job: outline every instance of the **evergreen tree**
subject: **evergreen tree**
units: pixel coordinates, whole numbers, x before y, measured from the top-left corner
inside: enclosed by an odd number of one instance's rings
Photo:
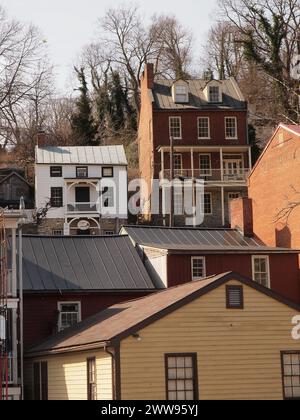
[[[83,67],[79,69],[75,67],[75,71],[78,79],[80,83],[80,87],[78,88],[80,95],[76,102],[76,106],[77,110],[73,115],[71,121],[72,129],[75,136],[79,145],[96,145],[97,140],[96,139],[97,130],[92,113],[92,107],[89,95],[87,81],[86,82],[85,72]]]

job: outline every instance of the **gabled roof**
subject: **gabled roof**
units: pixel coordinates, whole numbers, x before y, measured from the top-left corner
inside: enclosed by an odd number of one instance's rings
[[[98,291],[117,291],[154,290],[155,288],[137,252],[129,238],[125,236],[100,237],[94,236],[68,236],[58,237],[28,236],[24,235],[23,240],[23,280],[25,292]]]
[[[209,229],[201,228],[171,228],[147,226],[124,226],[121,231],[129,235],[133,242],[141,246],[145,247],[161,249],[181,253],[191,253],[199,251],[210,253],[241,252],[248,253],[253,252],[262,253],[267,252],[269,253],[274,252],[299,253],[300,251],[283,248],[274,248],[265,246],[259,239],[246,237],[241,234],[238,230],[232,229],[221,229],[213,228]]]
[[[154,109],[169,110],[182,110],[186,109],[195,110],[201,110],[222,109],[226,110],[230,109],[247,110],[247,104],[234,78],[229,78],[231,79],[219,81],[222,87],[223,97],[223,103],[209,103],[206,98],[204,91],[207,84],[207,80],[201,79],[186,80],[189,86],[189,103],[174,103],[172,96],[172,86],[174,81],[167,79],[155,79],[153,90],[152,89],[154,104]]]
[[[31,187],[30,183],[23,177],[18,173],[14,171],[12,172],[1,179],[0,180],[0,184],[1,184],[6,181],[11,177],[14,176],[18,177],[21,181],[25,183],[30,187]]]
[[[111,146],[85,146],[69,147],[65,146],[61,147],[56,146],[36,147],[36,164],[79,164],[102,165],[127,165],[127,161],[123,145],[113,145]]]
[[[115,305],[73,327],[49,338],[39,345],[35,346],[27,352],[27,357],[64,352],[104,347],[106,345],[111,345],[139,331],[149,325],[189,303],[201,297],[232,280],[236,280],[274,299],[283,304],[287,305],[296,311],[300,311],[300,306],[290,302],[276,293],[246,278],[232,272],[218,275],[202,280],[192,282],[162,291],[137,300]]]
[[[263,151],[259,157],[256,163],[252,169],[250,173],[248,178],[250,179],[253,173],[254,173],[260,162],[271,145],[277,133],[280,129],[283,129],[291,132],[298,137],[300,137],[300,125],[287,125],[283,123],[279,124],[266,145]]]

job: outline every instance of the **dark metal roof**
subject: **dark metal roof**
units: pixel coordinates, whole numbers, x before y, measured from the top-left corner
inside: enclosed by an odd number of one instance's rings
[[[58,237],[23,236],[23,273],[24,291],[71,291],[84,290],[88,291],[141,290],[156,289],[153,284],[137,252],[129,238],[125,236],[99,237],[88,236]]]
[[[215,229],[193,228],[170,228],[146,226],[124,226],[121,231],[126,232],[133,241],[139,245],[168,250],[185,252],[202,251],[212,252],[216,251],[221,252],[227,251],[262,252],[286,252],[299,253],[299,250],[294,250],[283,248],[274,248],[266,246],[256,238],[251,238],[243,236],[238,230],[230,229]]]
[[[205,110],[216,109],[240,109],[245,110],[247,107],[245,100],[234,78],[220,81],[220,86],[222,87],[223,97],[223,101],[219,104],[207,102],[204,91],[208,81],[197,79],[189,80],[187,81],[189,88],[189,103],[174,103],[171,90],[174,81],[167,79],[156,79],[154,85],[152,92],[156,109],[170,109],[174,110],[195,109]]]
[[[41,355],[58,353],[81,349],[80,350],[101,348],[106,344],[113,344],[112,340],[119,341],[139,331],[147,326],[187,304],[201,297],[232,280],[235,280],[299,312],[300,306],[286,299],[275,292],[262,286],[257,283],[238,274],[233,272],[229,272],[197,281],[191,282],[155,293],[139,299],[123,303],[117,304],[56,335],[50,337],[38,345],[31,348],[27,353],[26,357],[33,357]]]

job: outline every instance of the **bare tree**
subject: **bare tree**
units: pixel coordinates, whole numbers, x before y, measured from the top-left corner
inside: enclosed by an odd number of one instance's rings
[[[265,73],[273,83],[276,90],[276,99],[282,107],[281,114],[287,121],[297,122],[299,118],[297,86],[297,82],[292,78],[293,63],[293,59],[297,51],[297,41],[300,28],[300,4],[298,0],[219,0],[220,8],[228,22],[229,22],[237,28],[240,34],[240,42],[243,48],[245,58],[249,61],[256,63]]]

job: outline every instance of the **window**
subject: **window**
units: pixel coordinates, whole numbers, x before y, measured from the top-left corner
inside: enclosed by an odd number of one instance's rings
[[[96,358],[88,358],[87,361],[87,392],[88,400],[97,400],[97,392],[96,371]]]
[[[81,167],[76,167],[76,177],[79,178],[88,178],[88,167],[86,166],[79,166]]]
[[[103,167],[102,170],[102,177],[106,178],[109,177],[113,177],[114,175],[113,171],[113,167]]]
[[[209,86],[209,102],[215,103],[219,103],[220,101],[220,91],[218,86]]]
[[[211,164],[211,156],[208,154],[200,154],[199,159],[200,171],[200,175],[205,176],[210,176],[212,175]]]
[[[284,399],[295,400],[300,400],[300,352],[282,352],[282,367],[283,383]]]
[[[199,117],[198,120],[198,138],[201,139],[209,139],[210,137],[210,122],[209,117]]]
[[[59,302],[58,305],[59,316],[58,323],[58,330],[61,331],[74,325],[81,321],[81,312],[80,303],[78,302]]]
[[[237,199],[241,197],[241,193],[237,192],[232,192],[228,193],[228,201],[231,201]]]
[[[55,229],[52,230],[52,235],[55,236],[63,236],[63,230]]]
[[[205,258],[203,257],[192,257],[192,280],[198,280],[202,279],[206,277],[206,269]]]
[[[55,208],[58,208],[63,207],[63,188],[61,187],[51,187],[51,206]]]
[[[182,173],[182,155],[180,154],[174,154],[173,159],[173,163],[174,173],[175,177],[177,175],[181,175]]]
[[[226,285],[226,305],[227,309],[243,309],[244,307],[243,287],[241,286],[232,286],[228,285],[227,287]]]
[[[182,188],[177,188],[174,188],[174,214],[177,215],[183,215],[183,192]]]
[[[51,166],[50,169],[50,177],[62,177],[62,167],[60,166]]]
[[[269,264],[269,260],[268,256],[253,256],[252,259],[252,270],[253,280],[258,283],[265,287],[270,288]]]
[[[175,102],[178,103],[184,103],[188,102],[188,90],[187,86],[183,85],[175,85]]]
[[[207,215],[211,215],[212,213],[212,197],[211,193],[205,193],[203,199],[204,197],[204,203],[203,208],[204,206],[204,214]]]
[[[181,139],[182,137],[181,121],[181,117],[170,117],[169,121],[169,125],[170,137],[173,137],[173,139]]]
[[[188,400],[198,400],[198,383],[197,360],[197,354],[167,354],[165,357],[166,383],[166,400],[179,400],[183,401]]]
[[[115,232],[111,230],[106,230],[105,232],[104,230],[104,235],[107,236],[114,236],[115,234]]]
[[[48,367],[47,362],[36,362],[38,363],[34,363],[33,367],[34,383],[34,400],[48,400]]]
[[[110,208],[114,206],[114,188],[112,187],[104,187],[102,193],[102,206],[106,208]]]
[[[236,117],[226,117],[225,120],[225,133],[226,139],[237,139],[237,121]]]

